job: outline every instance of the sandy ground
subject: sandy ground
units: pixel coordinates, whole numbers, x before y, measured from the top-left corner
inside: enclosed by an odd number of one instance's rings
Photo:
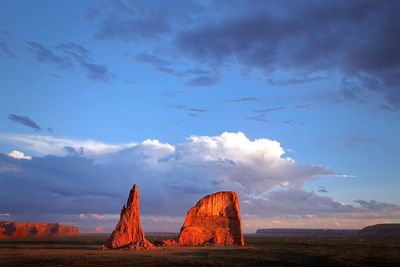
[[[308,238],[246,237],[246,247],[171,247],[148,251],[141,251],[113,250],[103,251],[99,249],[107,237],[103,235],[82,235],[77,237],[41,238],[35,238],[19,240],[0,240],[0,266],[400,266],[400,240],[396,239],[376,240],[367,240],[356,238]],[[165,238],[166,237],[149,237],[150,240]]]

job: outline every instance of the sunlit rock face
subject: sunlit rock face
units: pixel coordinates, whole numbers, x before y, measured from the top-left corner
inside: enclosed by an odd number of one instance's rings
[[[237,194],[234,192],[219,192],[203,198],[193,207],[189,210],[184,223],[181,229],[177,242],[180,245],[204,245],[208,244],[223,245],[235,245],[244,246],[244,240],[241,227],[240,208]]]
[[[145,239],[145,236],[140,223],[140,219],[139,196],[138,189],[136,185],[134,185],[130,192],[128,200],[126,206],[124,205],[121,211],[120,219],[114,230],[104,246],[104,248],[114,249],[119,248],[129,248],[134,250],[145,249],[149,249],[155,246]]]
[[[48,236],[68,236],[79,235],[79,229],[78,227],[59,224],[57,223],[46,223],[24,222],[20,222],[2,221],[0,224],[0,239],[17,238],[31,237]]]

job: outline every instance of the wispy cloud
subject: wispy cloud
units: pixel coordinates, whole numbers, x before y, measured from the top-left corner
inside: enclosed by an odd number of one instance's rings
[[[296,109],[309,110],[313,104],[307,103],[305,104],[301,104],[295,105],[295,107]]]
[[[291,119],[289,120],[282,121],[284,122],[282,123],[293,126],[295,125],[295,120]]]
[[[88,11],[88,19],[95,23],[97,27],[95,38],[102,40],[116,40],[125,42],[154,41],[160,41],[183,25],[188,25],[195,20],[195,15],[205,10],[203,5],[194,1],[171,0],[167,2],[161,2],[154,5],[144,1],[127,1],[101,2],[94,5]]]
[[[259,122],[263,122],[263,123],[268,121],[266,117],[267,114],[274,112],[285,110],[287,108],[281,107],[272,107],[274,108],[257,109],[253,110],[253,114],[245,117],[246,119],[255,121]]]
[[[6,31],[0,29],[0,55],[2,55],[10,58],[14,58],[16,57],[15,53],[11,47],[11,35]]]
[[[111,81],[112,77],[111,73],[109,71],[107,66],[105,65],[101,65],[89,63],[82,63],[81,66],[86,70],[87,74],[87,78],[92,81],[97,81],[104,82],[106,83]]]
[[[69,58],[64,56],[58,55],[51,50],[40,44],[36,42],[27,42],[27,48],[35,57],[39,62],[46,63],[51,63],[58,66],[58,67],[66,69],[66,68],[70,68],[73,66],[72,63]]]
[[[13,114],[10,114],[8,117],[8,119],[14,122],[25,126],[37,130],[35,131],[40,131],[41,129],[41,128],[37,123],[32,120],[27,116],[21,116]]]
[[[154,53],[144,52],[136,54],[132,57],[136,62],[146,64],[151,66],[158,71],[164,73],[178,77],[191,78],[185,83],[189,86],[212,86],[220,82],[220,76],[216,72],[198,68],[192,69],[185,69],[185,64],[181,64],[181,66],[177,67],[177,58],[163,58],[159,56]]]
[[[133,58],[137,62],[147,64],[151,66],[160,72],[161,72],[181,77],[185,76],[185,74],[179,71],[174,69],[171,65],[170,61],[161,58],[156,56],[156,55],[145,52],[144,52],[136,54]]]
[[[40,62],[53,64],[63,69],[72,69],[80,66],[86,73],[88,79],[95,82],[109,82],[112,80],[113,76],[106,65],[94,63],[92,58],[92,54],[89,50],[82,46],[71,42],[69,43],[61,43],[51,48],[36,42],[27,42],[27,48],[35,57]]]
[[[270,78],[267,80],[269,84],[276,86],[280,86],[284,87],[285,86],[289,86],[303,84],[310,83],[321,80],[326,80],[326,78],[324,77],[307,77],[303,78],[293,78],[282,80],[275,80]]]
[[[296,2],[287,16],[280,16],[285,6],[281,3],[261,2],[245,8],[242,1],[236,3],[218,3],[218,8],[225,8],[228,12],[215,16],[211,13],[203,14],[213,19],[205,19],[186,27],[175,35],[175,47],[186,56],[190,56],[196,60],[223,67],[238,64],[249,70],[260,70],[269,78],[268,83],[278,86],[300,85],[321,80],[332,73],[353,80],[357,86],[345,87],[347,97],[361,102],[376,101],[376,96],[365,95],[363,91],[369,91],[380,95],[385,99],[381,106],[387,110],[400,111],[400,71],[398,67],[400,63],[400,57],[387,55],[396,55],[400,28],[398,21],[399,1],[353,1],[346,6],[338,2]],[[277,80],[270,77],[285,73],[285,78]]]
[[[328,189],[327,191],[326,187],[322,186],[319,186],[317,192],[322,193],[328,193]]]
[[[188,107],[184,105],[176,104],[168,104],[167,107],[184,111],[189,112],[187,113],[191,116],[197,116],[197,114],[202,113],[204,113],[208,111],[207,109],[203,109],[199,108]]]
[[[68,147],[73,149],[76,151],[80,152],[82,147],[83,148],[85,155],[94,157],[96,155],[106,154],[111,153],[134,146],[136,143],[118,144],[108,144],[101,142],[93,140],[80,140],[56,137],[52,136],[44,135],[35,135],[13,134],[0,134],[0,141],[7,142],[18,145],[25,148],[30,151],[44,155],[48,154],[61,156],[67,154],[69,150],[64,148]]]
[[[273,108],[259,109],[255,109],[254,112],[257,113],[261,114],[265,114],[273,112],[285,110],[287,108],[281,107],[275,107]]]
[[[253,121],[265,123],[269,121],[266,119],[264,114],[256,114],[252,115],[248,115],[244,117],[248,120],[252,120]]]
[[[174,90],[176,91],[165,91],[161,92],[161,96],[168,98],[172,98],[178,95],[183,93],[185,91],[178,90]]]
[[[372,144],[377,142],[377,140],[373,138],[366,136],[365,132],[364,131],[360,129],[355,129],[357,130],[352,131],[349,135],[344,141],[344,143],[345,147],[350,148],[354,148],[362,144]]]
[[[225,102],[230,103],[248,103],[257,102],[261,100],[260,98],[256,97],[241,97],[243,98],[239,98],[229,99],[225,100]]]
[[[190,80],[186,83],[189,86],[196,87],[200,87],[211,86],[215,85],[219,83],[221,79],[219,75],[215,74],[211,75],[202,75],[194,78]]]

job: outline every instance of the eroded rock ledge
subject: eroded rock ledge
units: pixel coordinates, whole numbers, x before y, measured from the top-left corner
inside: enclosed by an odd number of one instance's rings
[[[188,212],[184,223],[177,239],[158,241],[157,246],[176,246],[199,245],[233,245],[244,246],[244,240],[241,226],[240,209],[238,197],[235,192],[227,191],[209,195],[203,198],[193,207]],[[140,222],[139,195],[137,186],[135,184],[130,192],[126,207],[124,206],[121,211],[120,219],[115,229],[103,247],[103,249],[130,249],[134,250],[149,249],[155,249],[156,247],[146,239],[142,228]]]
[[[203,198],[193,207],[188,212],[186,218],[179,235],[176,240],[166,240],[162,243],[165,246],[206,245],[233,245],[244,246],[244,240],[241,226],[240,209],[238,197],[235,192],[227,191],[209,195]]]
[[[79,228],[74,226],[65,225],[57,223],[48,223],[26,222],[0,221],[0,239],[17,238],[31,237],[44,236],[68,236],[79,235]]]

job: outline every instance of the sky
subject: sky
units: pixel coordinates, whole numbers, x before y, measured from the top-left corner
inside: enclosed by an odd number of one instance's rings
[[[59,222],[80,226],[82,232],[111,232],[132,186],[136,183],[140,193],[142,223],[145,231],[179,231],[187,211],[203,196],[219,191],[235,190],[239,195],[244,233],[251,233],[260,228],[361,228],[375,223],[400,222],[400,51],[400,1],[239,1],[212,0],[126,1],[0,1],[0,220]]]

